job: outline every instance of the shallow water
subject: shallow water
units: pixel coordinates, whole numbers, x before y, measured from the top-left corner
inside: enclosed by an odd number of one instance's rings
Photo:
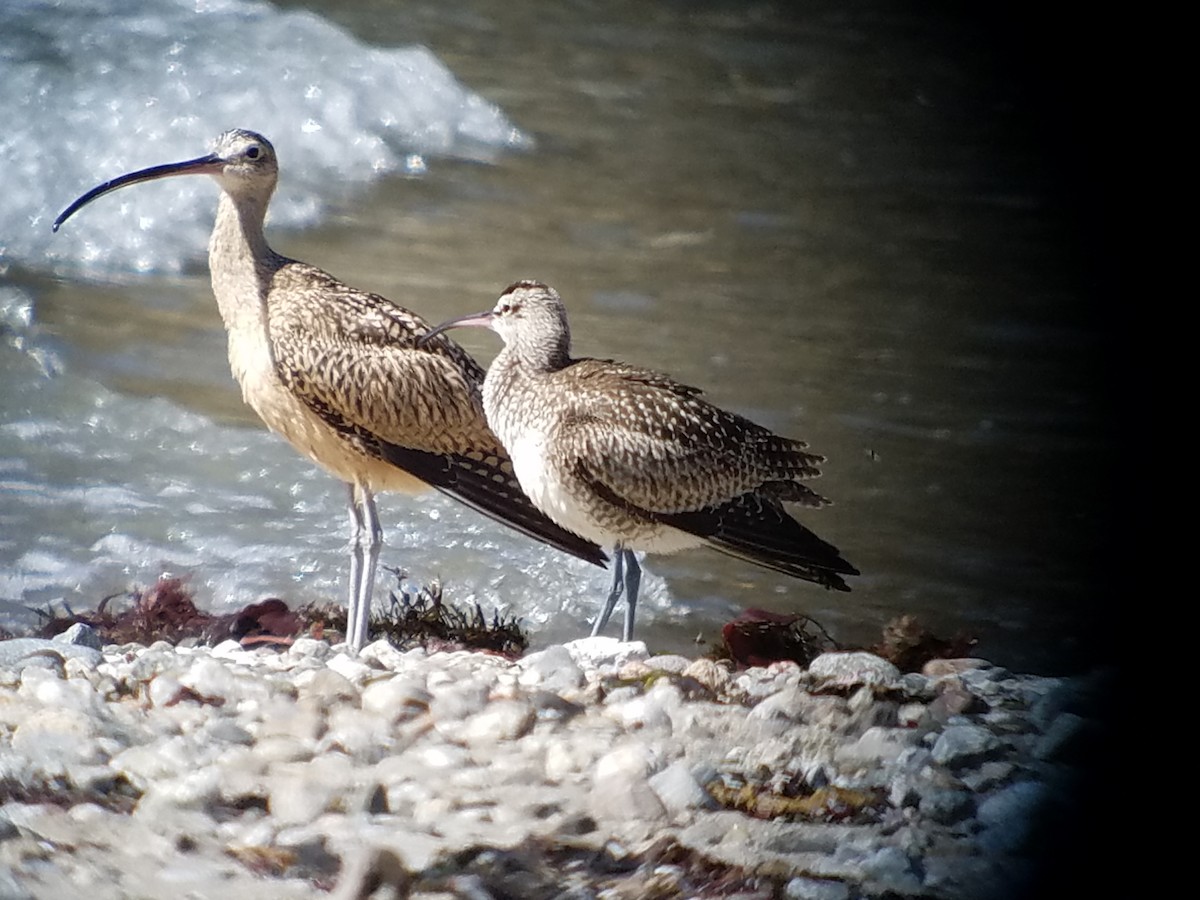
[[[638,631],[660,649],[683,649],[745,605],[810,613],[842,640],[870,643],[888,618],[907,611],[942,633],[976,632],[982,653],[1006,665],[1045,672],[1073,668],[1088,655],[1084,610],[1109,588],[1098,554],[1106,510],[1099,489],[1108,428],[1096,378],[1102,339],[1095,295],[1079,272],[1080,223],[1063,203],[1051,148],[1016,64],[980,22],[924,17],[877,3],[807,5],[803,14],[730,4],[395,4],[289,4],[318,15],[337,47],[428,48],[466,90],[422,96],[419,81],[398,93],[443,133],[478,91],[507,128],[435,149],[388,134],[391,175],[367,182],[343,148],[379,138],[371,110],[388,90],[363,87],[344,65],[305,63],[338,90],[255,104],[256,93],[296,62],[286,40],[261,48],[262,84],[234,102],[214,65],[180,83],[212,98],[205,118],[266,131],[280,150],[286,204],[271,233],[276,248],[437,319],[489,307],[506,283],[533,276],[558,286],[571,311],[576,351],[650,365],[705,388],[712,399],[808,442],[829,459],[817,488],[836,503],[803,519],[863,571],[850,595],[834,594],[703,551],[650,561]],[[59,599],[81,605],[168,571],[189,573],[202,599],[216,607],[275,594],[298,600],[340,594],[344,567],[343,490],[258,427],[230,378],[202,259],[216,188],[199,178],[185,194],[147,185],[104,198],[69,222],[62,251],[44,235],[7,242],[0,286],[0,596],[16,619],[22,606]],[[451,599],[478,599],[525,615],[540,642],[581,632],[607,578],[431,496],[384,499],[385,563],[446,581]],[[63,147],[72,164],[30,168],[40,213],[16,212],[5,229],[41,228],[81,190],[129,168],[196,156],[207,148],[189,118],[184,141],[169,116],[138,142],[139,106],[125,102],[116,125],[88,145]],[[55,131],[52,109],[41,123],[7,143],[6,154]],[[493,335],[464,333],[461,341],[485,361],[498,349]],[[272,34],[292,18],[255,6]],[[317,118],[318,133],[292,125]]]

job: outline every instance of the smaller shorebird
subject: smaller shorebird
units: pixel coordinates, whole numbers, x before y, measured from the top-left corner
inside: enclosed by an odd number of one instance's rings
[[[382,533],[374,497],[379,490],[418,493],[430,486],[521,532],[600,566],[606,559],[599,547],[556,525],[533,507],[515,480],[507,455],[486,423],[481,401],[482,368],[459,346],[444,338],[416,345],[429,327],[420,317],[381,296],[350,288],[318,268],[274,253],[262,232],[268,205],[277,184],[278,166],[274,146],[261,134],[236,128],[219,136],[211,153],[191,160],[140,170],[98,185],[74,201],[53,223],[55,232],[76,211],[101,196],[129,185],[170,176],[209,175],[222,188],[208,252],[213,290],[228,336],[229,363],[245,399],[267,426],[348,486],[352,529],[347,639],[355,652],[365,643]]]
[[[454,319],[432,329],[421,342],[453,326],[490,327],[506,342],[484,379],[483,400],[488,422],[509,452],[518,481],[538,509],[569,531],[614,549],[614,583],[591,634],[603,630],[623,592],[627,600],[622,639],[631,641],[641,571],[634,550],[664,553],[704,545],[770,569],[837,590],[850,590],[841,576],[861,574],[836,549],[789,516],[784,501],[816,508],[830,503],[800,481],[817,476],[823,457],[806,452],[805,442],[787,438],[703,400],[699,389],[678,383],[666,375],[614,361],[570,357],[570,333],[564,304],[555,290],[536,281],[520,281],[507,288],[492,311]]]

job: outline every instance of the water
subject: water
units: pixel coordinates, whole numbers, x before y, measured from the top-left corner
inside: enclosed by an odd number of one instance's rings
[[[30,50],[2,55],[0,107],[17,127],[1,138],[6,166],[19,159],[13,199],[1,212],[0,581],[0,624],[58,597],[80,606],[168,571],[187,573],[203,601],[218,608],[274,594],[298,600],[341,595],[345,525],[341,489],[257,426],[231,381],[202,259],[216,191],[206,179],[177,179],[102,198],[51,238],[47,222],[81,190],[131,168],[198,156],[224,127],[256,127],[277,144],[283,175],[269,230],[276,248],[438,319],[489,307],[504,284],[529,275],[556,284],[569,304],[578,352],[649,364],[706,389],[713,400],[809,442],[830,460],[817,487],[837,504],[805,518],[864,572],[850,595],[836,595],[705,552],[650,560],[639,630],[660,649],[681,649],[745,605],[809,612],[845,641],[871,642],[889,617],[911,611],[941,633],[976,632],[982,653],[1015,668],[1063,672],[1089,657],[1088,610],[1109,590],[1113,569],[1100,563],[1108,425],[1096,378],[1104,335],[1075,251],[1086,236],[1064,202],[1038,110],[999,40],[974,21],[925,16],[873,2],[812,4],[794,13],[730,3],[394,4],[388,2],[188,5],[144,0],[125,12],[143,22],[129,39],[31,3],[5,6],[0,39]],[[542,549],[438,497],[384,499],[385,563],[447,581],[449,594],[522,613],[543,641],[578,633],[606,584],[605,574]],[[494,335],[465,333],[462,341],[486,363],[496,349]],[[88,6],[98,21],[118,7]]]
[[[93,238],[73,228],[54,238],[43,225],[62,204],[64,186],[88,184],[102,172],[118,173],[158,162],[199,156],[213,137],[233,123],[268,134],[288,151],[292,170],[272,205],[273,222],[284,225],[311,225],[324,215],[330,195],[394,171],[422,172],[426,153],[486,160],[529,141],[495,106],[463,87],[426,47],[373,48],[309,11],[285,11],[256,0],[100,0],[60,3],[49,0],[18,0],[1,10],[0,57],[4,59],[5,90],[0,95],[0,113],[11,126],[0,140],[0,153],[11,162],[6,213],[7,256],[64,272],[179,271],[204,245],[211,222],[210,187],[190,179],[161,184],[140,203],[124,197],[93,211]]]

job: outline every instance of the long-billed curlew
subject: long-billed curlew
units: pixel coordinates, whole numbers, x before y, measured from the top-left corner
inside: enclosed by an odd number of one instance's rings
[[[278,176],[277,154],[269,141],[253,131],[231,130],[218,137],[213,152],[195,159],[138,170],[99,185],[75,200],[54,222],[55,231],[77,210],[104,194],[132,184],[175,175],[210,175],[222,188],[209,250],[212,287],[227,331],[230,366],[246,401],[269,427],[349,486],[352,533],[347,639],[354,651],[366,642],[375,571],[382,537],[374,496],[379,491],[419,492],[431,486],[521,532],[602,566],[606,558],[600,548],[553,523],[531,505],[514,478],[507,454],[487,425],[481,402],[482,369],[462,348],[443,337],[415,344],[430,328],[420,317],[380,296],[353,289],[315,267],[278,255],[268,246],[262,228]]]
[[[483,399],[488,421],[509,452],[517,478],[535,505],[560,525],[585,538],[614,548],[614,576],[611,590],[593,629],[593,636],[604,627],[623,592],[627,601],[623,638],[630,641],[641,574],[634,550],[668,553],[705,544],[744,560],[836,590],[849,590],[841,576],[860,574],[832,547],[786,513],[784,500],[816,508],[829,502],[800,481],[818,475],[822,457],[806,452],[806,443],[787,438],[702,400],[700,391],[658,373],[614,361],[570,357],[570,334],[565,308],[557,292],[540,282],[522,281],[507,288],[492,311],[452,320],[434,328],[421,342],[457,325],[491,327],[506,343],[485,376]]]

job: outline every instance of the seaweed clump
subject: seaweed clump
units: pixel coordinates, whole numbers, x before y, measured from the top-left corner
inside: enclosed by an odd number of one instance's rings
[[[124,595],[116,594],[103,598],[94,611],[47,614],[36,636],[51,638],[80,622],[94,628],[103,644],[195,643],[213,645],[232,638],[245,646],[289,646],[301,635],[336,641],[346,634],[346,609],[336,604],[314,603],[293,609],[281,598],[269,598],[226,614],[210,614],[198,608],[183,578],[162,576],[152,587],[125,595],[126,602],[115,602]],[[465,649],[480,650],[517,659],[529,643],[518,618],[502,616],[497,610],[489,619],[477,602],[464,609],[444,602],[440,582],[418,587],[408,585],[406,573],[388,568],[397,577],[397,587],[389,593],[389,602],[371,618],[371,632],[402,650],[421,645],[432,651]]]
[[[902,615],[889,621],[884,627],[881,641],[870,648],[871,652],[891,662],[903,672],[918,672],[931,660],[941,658],[951,659],[971,656],[978,640],[974,637],[960,632],[950,640],[939,638],[923,626],[912,615]]]
[[[162,577],[148,589],[132,591],[126,604],[113,603],[122,595],[116,594],[103,598],[92,612],[49,615],[38,631],[40,637],[51,638],[78,623],[86,624],[97,631],[103,643],[121,644],[132,643],[148,644],[161,640],[176,644],[186,640],[214,644],[231,638],[247,645],[258,643],[288,643],[303,630],[305,622],[279,598],[270,598],[227,614],[217,615],[204,612],[196,606],[184,579],[177,577]]]
[[[444,602],[441,582],[435,580],[426,585],[408,585],[406,573],[399,569],[383,567],[396,577],[396,589],[389,591],[389,600],[382,612],[372,618],[372,631],[400,649],[422,646],[431,651],[474,650],[488,652],[514,659],[519,658],[528,646],[528,636],[521,627],[519,616],[502,616],[497,609],[489,619],[477,601],[464,608]]]
[[[827,651],[841,649],[820,623],[808,616],[799,614],[782,614],[751,607],[722,627],[722,643],[714,649],[712,656],[716,659],[730,659],[739,667],[766,666],[779,661],[792,661],[805,668],[820,654]]]
[[[974,636],[960,633],[949,639],[940,638],[919,623],[913,615],[900,615],[884,625],[880,641],[867,648],[840,645],[817,620],[803,614],[784,614],[751,607],[722,627],[721,642],[709,655],[716,660],[729,659],[740,668],[765,666],[782,661],[791,661],[806,669],[816,657],[825,652],[845,650],[865,650],[891,662],[903,672],[919,672],[931,660],[941,658],[960,658],[970,656],[978,642]]]

